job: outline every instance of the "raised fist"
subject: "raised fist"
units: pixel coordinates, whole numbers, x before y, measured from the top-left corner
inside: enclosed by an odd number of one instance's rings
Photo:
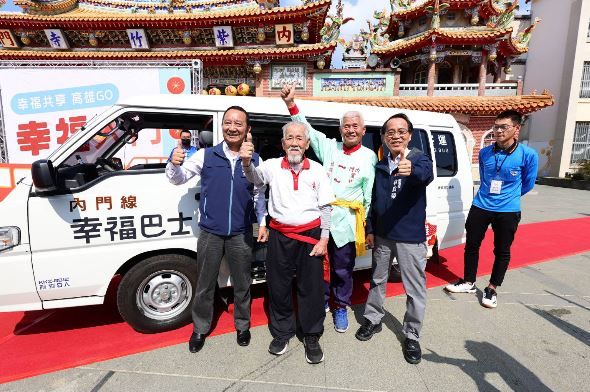
[[[284,85],[281,91],[281,97],[287,106],[289,108],[293,106],[294,105],[295,91],[295,86],[287,84],[288,85]]]

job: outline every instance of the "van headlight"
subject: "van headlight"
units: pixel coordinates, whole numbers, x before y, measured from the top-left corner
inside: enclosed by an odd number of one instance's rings
[[[20,229],[15,226],[8,226],[4,227],[0,227],[0,252],[7,249],[14,247],[20,244]]]

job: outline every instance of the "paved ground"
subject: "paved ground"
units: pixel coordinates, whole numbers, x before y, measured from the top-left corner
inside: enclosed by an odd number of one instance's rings
[[[447,295],[439,288],[430,289],[422,344],[424,355],[422,363],[416,366],[406,364],[401,353],[400,321],[404,312],[404,297],[387,298],[385,328],[370,341],[362,343],[353,337],[362,313],[362,305],[350,310],[351,329],[345,335],[334,332],[331,319],[326,319],[326,331],[321,340],[326,356],[325,363],[313,366],[305,362],[302,343],[293,338],[289,351],[281,357],[270,356],[267,351],[270,335],[266,326],[253,329],[252,344],[246,348],[236,346],[234,333],[210,338],[199,354],[190,354],[184,344],[0,385],[0,391],[138,391],[155,390],[178,391],[382,391],[402,390],[407,391],[499,391],[590,391],[590,252],[510,271],[499,293],[499,308],[489,311],[479,305],[480,292],[476,295]],[[590,216],[590,192],[540,186],[524,198],[523,223]],[[487,277],[481,277],[478,282],[483,288]]]

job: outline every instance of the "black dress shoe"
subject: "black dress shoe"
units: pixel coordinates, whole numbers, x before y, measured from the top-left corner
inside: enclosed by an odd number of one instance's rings
[[[251,334],[249,330],[241,331],[237,330],[237,341],[238,345],[243,346],[248,346],[250,342],[251,338]]]
[[[203,334],[193,332],[190,338],[189,343],[189,350],[191,353],[195,353],[201,350],[204,345],[205,339],[205,335]]]
[[[355,336],[358,340],[365,341],[369,340],[376,333],[380,332],[382,329],[382,325],[381,323],[377,324],[372,324],[369,320],[365,320],[365,324],[360,327],[357,331],[355,335]]]
[[[412,339],[406,338],[403,347],[403,351],[404,357],[407,362],[411,364],[418,364],[421,360],[421,350],[420,345],[418,341]]]

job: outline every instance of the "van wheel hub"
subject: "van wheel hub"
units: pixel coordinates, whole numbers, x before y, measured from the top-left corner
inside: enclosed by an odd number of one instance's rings
[[[150,275],[144,279],[138,288],[136,299],[137,305],[145,315],[153,319],[161,320],[165,320],[175,316],[183,311],[189,305],[192,295],[192,287],[188,278],[183,274],[177,271],[159,271]]]

